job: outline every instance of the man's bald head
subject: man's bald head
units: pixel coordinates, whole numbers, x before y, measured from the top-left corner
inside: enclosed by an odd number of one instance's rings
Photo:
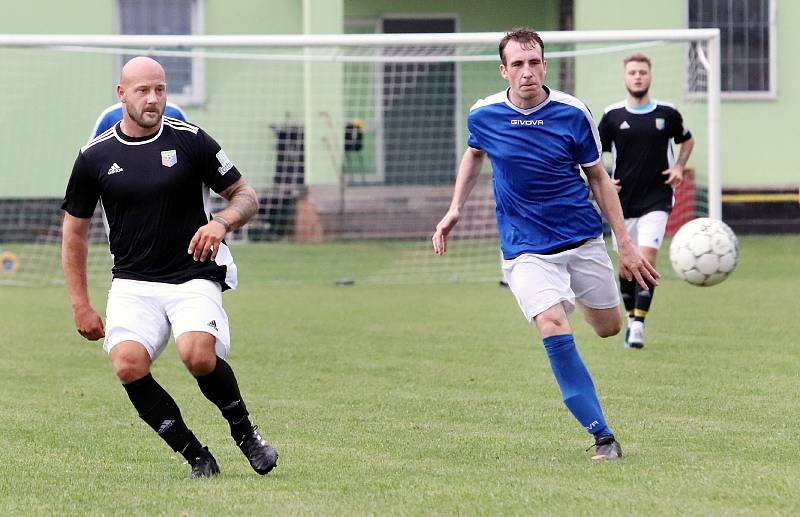
[[[119,81],[122,86],[130,85],[131,81],[135,82],[140,79],[146,77],[160,77],[163,82],[166,82],[164,69],[158,62],[151,58],[143,56],[138,56],[129,60],[122,68]]]
[[[128,61],[123,67],[120,74],[120,80],[117,86],[118,97],[123,105],[123,114],[122,129],[125,134],[136,137],[149,135],[157,131],[161,123],[161,119],[166,106],[166,82],[164,69],[158,62],[148,57],[138,56]]]

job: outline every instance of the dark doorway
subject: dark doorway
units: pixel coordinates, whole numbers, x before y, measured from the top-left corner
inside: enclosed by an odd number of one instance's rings
[[[457,129],[456,124],[457,80],[455,63],[409,62],[390,62],[383,65],[381,109],[382,118],[384,179],[387,184],[439,184],[452,182],[456,171]],[[456,31],[456,21],[452,18],[389,18],[382,20],[383,33],[449,33]],[[387,55],[406,55],[410,51],[387,49]]]

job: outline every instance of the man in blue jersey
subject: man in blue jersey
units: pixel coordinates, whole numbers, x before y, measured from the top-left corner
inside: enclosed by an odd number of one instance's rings
[[[651,79],[651,61],[645,54],[637,53],[624,58],[624,81],[629,94],[625,100],[607,107],[598,126],[603,151],[611,153],[613,158],[613,178],[619,189],[619,195],[626,227],[642,254],[651,264],[655,264],[658,251],[663,241],[669,214],[673,206],[673,191],[683,180],[684,169],[694,146],[694,139],[684,124],[681,114],[672,104],[649,98]],[[644,289],[620,275],[620,288],[628,319],[624,343],[626,348],[642,349],[645,344],[644,323],[652,304],[655,286]],[[679,157],[675,159],[672,147],[673,141],[680,146]]]
[[[595,440],[594,460],[612,460],[622,457],[622,449],[605,419],[590,375],[578,353],[567,316],[578,303],[582,307],[586,320],[601,338],[619,333],[621,321],[614,271],[603,240],[601,218],[589,198],[589,190],[617,236],[621,273],[643,285],[657,282],[658,272],[643,258],[626,231],[616,190],[602,165],[599,135],[588,108],[577,98],[544,86],[547,64],[544,58],[544,45],[538,34],[524,27],[508,33],[500,42],[500,73],[510,87],[475,103],[468,117],[468,147],[461,159],[451,206],[437,226],[432,239],[434,251],[442,255],[447,249],[447,240],[478,177],[487,154],[491,161],[504,276],[527,320],[536,325],[567,408]],[[588,181],[588,189],[580,173],[582,167]]]
[[[115,125],[123,119],[123,104],[119,102],[105,109],[98,117],[93,127],[89,140],[90,141]],[[185,114],[179,106],[171,102],[167,101],[163,116],[177,119],[184,122],[188,121]]]

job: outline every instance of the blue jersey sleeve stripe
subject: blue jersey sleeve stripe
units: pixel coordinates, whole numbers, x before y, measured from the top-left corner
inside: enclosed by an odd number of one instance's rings
[[[572,96],[556,90],[552,90],[552,98],[554,101],[569,105],[581,110],[584,114],[585,118],[588,123],[598,151],[598,156],[601,156],[602,152],[602,146],[598,130],[591,113],[587,106],[580,100]]]
[[[482,107],[487,106],[494,104],[505,103],[506,97],[506,90],[502,91],[480,99],[473,104],[470,109],[470,112],[477,109]]]
[[[580,163],[581,167],[586,168],[591,167],[599,163],[600,163],[601,160],[598,157],[598,159],[591,162],[585,163]]]
[[[122,103],[116,103],[106,108],[98,117],[95,123],[89,138],[88,141],[92,140],[114,125],[109,123],[110,120],[117,120],[121,119]],[[117,111],[121,112],[113,116],[111,115]]]
[[[182,121],[188,121],[184,111],[177,105],[173,103],[168,101],[166,105],[165,114],[170,117],[175,118]],[[171,110],[171,113],[168,113],[168,110]]]

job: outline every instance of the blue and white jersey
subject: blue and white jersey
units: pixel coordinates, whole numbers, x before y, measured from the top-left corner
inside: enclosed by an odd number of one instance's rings
[[[580,173],[580,166],[588,167],[601,162],[601,145],[599,135],[589,109],[578,99],[560,91],[544,88],[549,97],[535,108],[521,109],[511,104],[506,90],[480,100],[471,108],[468,118],[468,146],[485,152],[489,155],[493,170],[493,185],[501,248],[504,259],[510,260],[524,253],[548,253],[602,235],[602,219],[588,197],[588,188]]]
[[[96,121],[89,139],[89,142],[113,126],[123,118],[122,107],[120,102],[108,107],[101,113]],[[165,108],[164,116],[174,118],[186,122],[186,116],[179,106],[168,101]]]

